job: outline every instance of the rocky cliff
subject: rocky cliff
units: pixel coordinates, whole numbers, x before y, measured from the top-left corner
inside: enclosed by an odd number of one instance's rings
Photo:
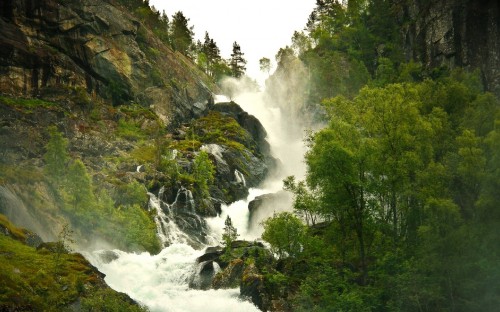
[[[401,10],[400,15],[404,26],[402,30],[405,42],[405,47],[408,58],[420,61],[428,67],[435,67],[446,64],[450,67],[461,67],[469,69],[480,69],[484,85],[495,94],[500,95],[500,3],[496,0],[438,0],[420,1],[412,0],[403,5],[395,6]]]
[[[54,240],[66,220],[77,228],[78,243],[91,243],[97,235],[123,249],[158,250],[152,207],[148,207],[148,191],[158,195],[163,188],[161,199],[172,205],[181,194],[192,194],[196,203],[195,212],[202,216],[220,214],[220,205],[245,197],[249,187],[258,185],[275,161],[269,157],[269,147],[265,140],[266,133],[259,121],[242,110],[236,103],[214,104],[212,98],[216,86],[192,61],[165,44],[134,10],[121,6],[125,1],[110,0],[102,1],[90,0],[78,1],[48,0],[44,1],[10,0],[0,2],[0,211],[17,224],[37,232],[45,240]],[[60,165],[62,173],[54,180],[55,173],[48,169],[46,155],[53,136],[61,136],[59,155],[65,159]],[[204,166],[206,175],[210,167],[202,162],[195,163],[203,150],[214,167],[213,180],[205,181],[197,166]],[[144,2],[136,1],[141,8],[158,18]],[[84,191],[72,185],[81,182],[87,189],[85,196]],[[70,174],[76,166],[80,166],[80,174]],[[70,181],[70,177],[83,177],[80,181]],[[136,227],[136,232],[132,235],[129,226]],[[89,201],[78,208],[84,197]],[[134,222],[142,218],[142,224]]]
[[[144,106],[151,106],[166,124],[179,124],[184,120],[197,116],[211,100],[210,82],[189,59],[165,45],[138,19],[126,10],[116,1],[85,0],[79,1],[46,0],[42,1],[22,0],[5,0],[0,5],[0,93],[18,96],[35,97],[43,97],[69,89],[81,89],[95,97],[109,100],[116,104],[134,102]]]

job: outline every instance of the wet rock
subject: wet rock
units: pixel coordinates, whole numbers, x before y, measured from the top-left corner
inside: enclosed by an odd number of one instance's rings
[[[235,259],[230,262],[226,268],[215,276],[212,282],[212,287],[215,289],[222,289],[233,288],[237,287],[240,283],[243,272],[244,266],[244,261],[240,259]]]
[[[264,220],[272,216],[276,212],[285,211],[289,210],[292,206],[292,197],[290,193],[285,191],[278,191],[280,192],[265,194],[257,197],[248,204],[249,215],[249,219],[248,223],[250,228],[252,228]]]
[[[246,266],[245,270],[244,270],[240,286],[240,295],[243,297],[248,297],[260,310],[264,311],[268,311],[271,302],[265,291],[264,281],[264,277],[258,270],[256,266],[253,263]]]
[[[260,122],[255,116],[249,114],[245,111],[237,104],[234,102],[227,102],[223,103],[218,103],[213,106],[212,110],[220,112],[225,115],[229,116],[233,118],[239,123],[241,127],[248,131],[257,144],[260,153],[265,154],[269,154],[270,148],[269,143],[266,141],[267,133],[265,129]]]
[[[213,261],[206,261],[199,264],[197,270],[189,284],[190,288],[206,290],[210,288],[212,284],[212,280],[219,269],[219,267],[217,263]]]
[[[222,247],[218,246],[214,247],[207,247],[204,254],[196,259],[197,263],[199,263],[207,261],[212,261],[216,260],[223,254],[223,250]]]
[[[95,252],[99,257],[99,258],[102,262],[106,264],[111,262],[119,258],[119,255],[115,252],[111,250],[104,250],[99,252]]]

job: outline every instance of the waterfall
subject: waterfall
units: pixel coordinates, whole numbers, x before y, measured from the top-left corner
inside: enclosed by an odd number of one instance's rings
[[[155,210],[156,214],[154,218],[157,228],[157,234],[164,248],[175,243],[187,244],[191,246],[198,247],[208,244],[217,244],[217,241],[209,235],[206,235],[208,231],[205,220],[195,213],[195,205],[193,196],[191,192],[182,186],[178,191],[175,200],[171,205],[162,200],[165,189],[162,187],[159,192],[158,196],[148,192],[149,200],[148,206],[149,210]]]
[[[201,311],[210,312],[230,311],[249,312],[259,311],[254,305],[247,301],[239,300],[239,289],[219,290],[198,290],[190,288],[189,284],[198,267],[193,260],[202,255],[204,251],[196,250],[186,244],[176,243],[165,248],[157,255],[151,255],[147,253],[136,254],[115,250],[114,252],[118,257],[114,260],[109,262],[103,260],[95,253],[88,256],[93,264],[106,275],[105,279],[109,286],[118,291],[126,293],[135,300],[145,305],[153,312],[197,312]]]
[[[241,172],[236,169],[235,169],[234,173],[236,181],[236,182],[241,184],[246,187],[246,181],[244,176]]]
[[[251,188],[247,198],[228,205],[222,205],[222,215],[204,220],[195,214],[194,200],[190,191],[182,187],[178,190],[174,203],[165,203],[163,194],[165,189],[161,189],[157,195],[149,193],[149,209],[156,211],[155,220],[159,237],[164,248],[158,255],[129,253],[118,250],[112,251],[114,257],[104,256],[106,252],[94,252],[86,255],[90,261],[106,275],[105,281],[114,289],[126,293],[133,299],[146,306],[152,311],[164,312],[197,311],[259,311],[257,307],[248,301],[242,301],[239,297],[239,289],[213,290],[199,290],[205,288],[207,282],[202,275],[203,269],[214,275],[220,268],[216,266],[206,269],[203,263],[196,263],[196,259],[203,254],[205,246],[216,245],[220,242],[226,216],[230,216],[242,239],[254,240],[259,238],[262,231],[261,227],[255,225],[250,232],[248,221],[249,216],[248,203],[257,196],[282,190],[282,178],[292,174],[301,179],[305,174],[305,166],[302,160],[304,153],[301,130],[290,131],[293,123],[281,120],[281,113],[279,108],[268,107],[265,103],[263,94],[242,93],[235,100],[245,110],[259,119],[266,129],[273,156],[287,163],[279,176],[267,179],[260,188]],[[206,144],[200,148],[214,156],[217,162],[225,163],[222,146],[215,144]],[[245,176],[236,169],[234,175],[235,182],[246,185]],[[228,99],[217,95],[216,100],[224,101]],[[265,207],[271,215],[274,207]]]

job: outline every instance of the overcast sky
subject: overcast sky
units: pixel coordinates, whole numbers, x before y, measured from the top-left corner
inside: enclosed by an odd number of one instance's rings
[[[275,66],[275,55],[280,48],[291,44],[291,38],[295,30],[301,31],[305,26],[309,16],[315,6],[316,0],[210,0],[150,0],[150,4],[160,11],[165,10],[170,19],[175,12],[182,11],[186,17],[190,19],[189,25],[194,26],[195,38],[203,41],[205,31],[208,31],[209,35],[217,43],[223,58],[229,58],[232,51],[232,45],[234,41],[238,42],[247,61],[247,74],[253,78],[261,81],[264,75],[259,70],[258,60],[264,56],[270,59]]]

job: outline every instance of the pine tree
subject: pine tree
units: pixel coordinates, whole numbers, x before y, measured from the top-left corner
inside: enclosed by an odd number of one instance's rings
[[[224,246],[225,246],[225,256],[228,260],[230,258],[230,254],[232,242],[236,240],[236,238],[240,235],[237,233],[237,229],[233,226],[231,218],[228,215],[225,221],[225,227],[223,228],[224,232],[222,236]]]
[[[173,15],[172,20],[170,27],[170,36],[172,43],[173,48],[178,51],[187,56],[192,48],[194,35],[192,25],[190,28],[188,25],[189,19],[185,17],[180,10]]]
[[[247,62],[243,57],[244,53],[241,52],[241,48],[239,44],[236,42],[233,43],[233,51],[231,55],[230,65],[232,77],[238,78],[242,76],[245,72],[246,68],[245,66]]]
[[[220,51],[217,45],[213,39],[209,37],[208,31],[206,32],[204,42],[202,46],[202,51],[206,58],[206,67],[205,71],[210,77],[214,77],[216,65],[221,61]]]

